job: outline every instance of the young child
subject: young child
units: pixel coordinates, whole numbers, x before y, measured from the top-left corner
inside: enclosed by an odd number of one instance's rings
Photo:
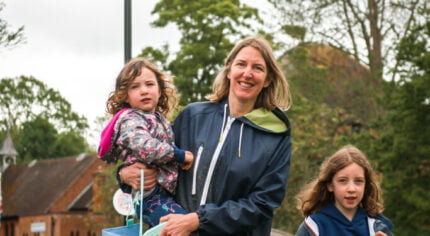
[[[349,235],[360,236],[376,235],[379,236],[392,235],[391,230],[394,227],[391,221],[382,215],[383,207],[381,195],[381,190],[377,181],[376,175],[366,157],[361,151],[353,146],[349,145],[342,148],[325,161],[322,165],[318,177],[304,188],[298,196],[298,208],[306,218],[297,231],[296,236],[314,236],[319,235],[324,236],[341,235],[345,236]]]
[[[151,227],[159,224],[159,218],[170,213],[185,214],[185,210],[181,206],[174,202],[172,197],[175,193],[179,165],[185,170],[190,169],[194,158],[191,152],[178,149],[174,144],[174,136],[169,121],[165,118],[171,111],[177,100],[175,91],[168,77],[147,60],[138,58],[128,62],[121,71],[116,80],[115,90],[107,100],[107,111],[114,116],[102,132],[98,154],[100,158],[110,163],[116,163],[119,159],[124,160],[123,167],[138,162],[143,163],[149,167],[155,167],[159,170],[157,178],[158,183],[154,189],[144,192],[142,220]],[[140,208],[136,206],[136,215],[139,215]]]

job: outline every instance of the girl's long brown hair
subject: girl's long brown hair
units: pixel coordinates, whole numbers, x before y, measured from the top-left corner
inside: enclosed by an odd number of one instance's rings
[[[297,207],[305,217],[315,213],[322,208],[327,205],[334,202],[334,193],[328,191],[328,186],[332,181],[335,174],[350,164],[355,163],[364,169],[365,181],[365,189],[363,198],[360,204],[369,215],[373,216],[383,211],[383,206],[380,187],[376,175],[371,166],[364,153],[352,145],[348,145],[339,150],[325,161],[321,166],[320,172],[317,178],[303,188],[297,197],[298,203]]]

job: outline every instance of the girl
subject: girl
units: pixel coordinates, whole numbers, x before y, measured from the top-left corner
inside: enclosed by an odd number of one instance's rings
[[[158,224],[160,217],[172,213],[186,213],[182,207],[173,201],[171,195],[175,194],[178,172],[178,166],[182,165],[182,170],[187,170],[191,167],[194,158],[192,153],[177,148],[174,144],[172,127],[166,118],[176,103],[176,94],[169,79],[152,64],[145,59],[137,58],[128,62],[121,71],[116,80],[115,90],[107,100],[107,111],[114,116],[102,133],[98,156],[109,163],[116,162],[120,159],[124,161],[122,167],[139,162],[143,163],[149,167],[157,167],[159,170],[157,178],[158,185],[150,191],[145,191],[142,203],[144,207],[143,214],[143,221],[151,227]],[[139,215],[140,208],[136,206],[136,215]],[[131,192],[131,189],[121,189],[125,192]]]
[[[391,230],[394,227],[391,221],[382,215],[383,208],[381,194],[381,190],[376,179],[376,175],[372,169],[364,153],[353,146],[349,145],[342,148],[333,155],[322,164],[319,175],[316,179],[305,187],[298,196],[299,203],[298,208],[306,218],[299,228],[296,236],[331,235],[363,235],[361,236],[374,235],[381,236],[392,235]]]

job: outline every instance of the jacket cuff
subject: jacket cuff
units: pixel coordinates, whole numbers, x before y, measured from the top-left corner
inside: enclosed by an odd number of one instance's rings
[[[185,158],[185,150],[181,149],[177,148],[179,147],[173,146],[174,152],[174,156],[173,161],[180,163],[183,163]]]
[[[201,230],[202,228],[202,224],[206,222],[204,221],[208,221],[206,217],[205,216],[205,210],[200,207],[199,208],[196,212],[198,217],[199,223],[199,228],[197,229]]]
[[[117,169],[116,173],[116,177],[118,184],[120,188],[124,193],[129,193],[130,195],[132,191],[132,187],[121,180],[120,177],[119,173],[123,167],[127,166],[125,165],[120,165]]]

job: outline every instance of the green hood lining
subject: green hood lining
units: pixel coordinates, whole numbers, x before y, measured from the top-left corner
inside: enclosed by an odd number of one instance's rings
[[[284,122],[277,116],[271,111],[268,110],[264,108],[258,108],[247,114],[244,117],[251,121],[256,125],[276,133],[285,132],[288,128],[285,122]]]

